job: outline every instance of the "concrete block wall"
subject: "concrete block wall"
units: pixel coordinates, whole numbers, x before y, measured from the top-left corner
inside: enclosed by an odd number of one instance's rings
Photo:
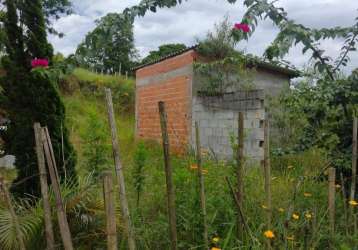
[[[201,143],[203,148],[208,150],[215,155],[218,159],[233,159],[233,152],[231,142],[232,138],[237,141],[238,133],[238,110],[222,109],[210,106],[204,103],[202,97],[194,96],[193,101],[192,126],[194,129],[195,121],[199,122],[200,128]],[[260,141],[264,140],[263,130],[261,121],[264,119],[264,109],[260,109],[258,110],[249,110],[244,113],[244,154],[249,160],[259,161],[263,159],[263,149],[260,145]],[[194,147],[195,144],[195,130],[192,128],[191,142]]]

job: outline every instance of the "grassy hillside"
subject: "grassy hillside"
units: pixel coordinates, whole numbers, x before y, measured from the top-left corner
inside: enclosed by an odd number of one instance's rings
[[[98,139],[97,137],[103,137],[95,143],[105,144],[105,157],[110,159],[111,155],[111,151],[110,147],[111,139],[108,124],[107,109],[105,102],[104,87],[111,88],[112,92],[114,105],[116,112],[116,116],[121,148],[127,152],[132,153],[134,146],[134,82],[132,79],[126,80],[119,76],[103,75],[93,73],[84,69],[76,69],[71,76],[66,77],[66,82],[67,86],[74,85],[70,92],[63,91],[63,96],[67,112],[67,125],[70,131],[71,139],[75,147],[78,154],[78,170],[81,175],[91,170],[86,168],[86,161],[83,156],[84,152],[84,147],[91,139],[91,135],[96,134],[94,139]],[[125,162],[129,161],[130,155],[127,153],[122,155]]]

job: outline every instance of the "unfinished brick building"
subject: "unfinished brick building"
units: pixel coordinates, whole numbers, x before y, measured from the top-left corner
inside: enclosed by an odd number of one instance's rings
[[[232,89],[220,97],[203,97],[198,94],[198,87],[201,83],[194,69],[194,63],[199,57],[195,46],[148,64],[143,65],[136,68],[136,135],[140,138],[160,141],[161,135],[158,107],[158,101],[164,101],[166,106],[170,143],[172,151],[183,153],[195,144],[194,128],[195,121],[199,121],[202,147],[208,149],[215,157],[229,159],[233,154],[229,137],[237,135],[238,121],[238,110],[245,110],[245,155],[253,159],[261,160],[263,156],[262,142],[263,138],[262,120],[264,119],[264,99],[266,95],[278,95],[284,86],[288,86],[291,78],[297,76],[297,72],[287,68],[272,65],[268,63],[262,62],[255,65],[255,73],[253,77],[256,89],[245,93]]]

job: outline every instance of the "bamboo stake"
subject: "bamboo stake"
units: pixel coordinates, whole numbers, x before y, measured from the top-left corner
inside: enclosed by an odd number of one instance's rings
[[[164,156],[164,160],[166,179],[167,194],[168,206],[168,211],[170,231],[171,247],[172,250],[177,250],[177,241],[176,220],[175,197],[174,185],[172,178],[172,168],[170,160],[169,143],[169,139],[167,127],[167,115],[165,110],[165,106],[164,102],[158,102],[159,107],[160,121],[161,126],[163,146]]]
[[[270,155],[270,151],[269,130],[269,117],[267,112],[266,110],[264,125],[264,167],[265,191],[266,195],[267,217],[267,229],[269,230],[271,229],[272,213],[272,208],[271,187],[271,176]],[[267,244],[267,248],[271,250],[271,243],[268,239]]]
[[[57,214],[60,231],[61,236],[63,244],[65,250],[73,250],[73,246],[72,242],[71,235],[64,207],[59,184],[58,177],[56,174],[56,164],[54,156],[52,153],[53,152],[47,128],[45,127],[42,131],[42,144],[43,144],[51,181],[55,197]]]
[[[34,124],[35,139],[37,158],[38,164],[41,189],[41,192],[43,200],[44,215],[45,231],[47,246],[47,250],[51,250],[55,249],[55,242],[52,222],[51,213],[51,208],[49,200],[48,188],[47,175],[45,163],[45,159],[44,154],[41,135],[41,127],[39,123]]]
[[[330,245],[331,249],[334,249],[333,244],[334,237],[335,231],[335,186],[336,172],[335,168],[329,168],[329,181],[328,200],[329,217],[330,233]]]
[[[350,200],[355,200],[355,194],[357,182],[357,147],[358,119],[357,117],[354,117],[353,123],[352,140],[352,177],[350,195]],[[351,219],[353,219],[353,207],[350,208],[350,213],[352,217]]]
[[[239,112],[238,125],[238,141],[237,162],[237,183],[238,187],[237,192],[237,198],[241,208],[243,207],[243,173],[244,153],[244,116],[243,112]],[[243,228],[243,222],[238,218],[237,224],[238,228],[238,239],[242,238]]]
[[[114,198],[113,191],[114,193],[113,184],[113,180],[112,173],[109,171],[105,171],[107,172],[104,172],[103,184],[104,194],[104,199],[106,215],[106,222],[107,244],[107,249],[110,250],[117,250],[117,241],[116,224],[115,209]]]
[[[203,233],[205,248],[205,249],[209,249],[208,235],[207,218],[206,206],[205,187],[204,178],[202,172],[202,168],[201,149],[200,138],[199,127],[198,122],[195,122],[196,140],[196,156],[198,168],[199,187],[200,189],[200,198],[201,206],[203,221],[203,229],[204,227]]]
[[[112,94],[110,89],[106,88],[105,90],[108,113],[108,115],[111,131],[112,140],[113,154],[118,185],[119,185],[120,204],[124,225],[128,240],[128,246],[130,250],[134,250],[136,249],[134,228],[133,230],[132,226],[128,204],[126,196],[125,183],[122,164],[121,162],[116,123],[115,118],[112,98]]]
[[[18,241],[20,250],[26,250],[22,232],[21,232],[18,218],[15,212],[11,197],[9,192],[5,184],[4,179],[1,175],[0,177],[0,188],[1,192],[3,192],[6,204],[9,210],[12,221],[15,227],[16,235],[16,237]]]

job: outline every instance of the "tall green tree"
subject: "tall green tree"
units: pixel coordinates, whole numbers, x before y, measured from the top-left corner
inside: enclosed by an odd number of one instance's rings
[[[122,74],[123,73],[130,70],[133,60],[136,56],[136,51],[134,46],[133,27],[133,19],[127,15],[112,13],[110,13],[96,22],[97,26],[94,30],[87,34],[83,42],[78,47],[76,53],[77,60],[82,66],[91,68],[99,71],[110,72],[118,72],[121,67]]]
[[[61,37],[65,34],[60,33],[54,29],[52,25],[52,21],[58,19],[62,16],[72,13],[72,5],[70,0],[43,0],[44,18],[45,18],[46,28],[49,33],[57,35]],[[7,10],[7,5],[5,0],[0,0],[0,53],[6,53],[6,36],[5,25]]]
[[[185,44],[177,43],[175,44],[166,44],[159,46],[158,50],[154,50],[149,52],[149,55],[145,57],[142,61],[143,64],[155,61],[161,58],[176,52],[183,50],[187,48]]]
[[[40,192],[37,163],[34,145],[33,122],[39,122],[44,126],[48,126],[52,140],[56,160],[61,179],[64,179],[65,173],[69,177],[75,177],[75,154],[68,138],[68,133],[65,126],[65,108],[61,99],[55,82],[50,70],[42,68],[31,69],[31,58],[52,58],[52,46],[48,43],[43,8],[41,0],[25,0],[21,2],[10,0],[5,1],[7,9],[5,28],[8,40],[6,47],[8,56],[3,58],[3,64],[7,75],[2,79],[1,83],[5,97],[1,104],[11,122],[6,131],[1,135],[5,142],[5,150],[7,154],[12,154],[16,156],[15,164],[18,171],[17,184],[11,188],[20,196],[28,194],[38,197]],[[21,25],[18,24],[21,19]]]

